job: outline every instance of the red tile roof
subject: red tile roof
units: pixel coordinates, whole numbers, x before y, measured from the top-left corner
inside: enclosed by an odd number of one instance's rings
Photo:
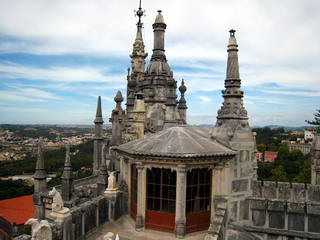
[[[276,160],[278,156],[278,152],[265,151],[264,154],[264,161],[267,162],[273,162],[273,164]]]
[[[12,224],[15,222],[17,224],[23,224],[30,218],[34,217],[34,208],[32,195],[28,195],[26,196],[18,197],[4,200],[0,200],[0,215]]]

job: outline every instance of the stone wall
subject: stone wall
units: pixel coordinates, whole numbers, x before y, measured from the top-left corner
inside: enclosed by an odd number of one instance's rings
[[[52,228],[53,232],[53,240],[82,240],[86,239],[86,235],[91,232],[97,227],[107,222],[111,219],[116,220],[122,216],[122,215],[127,214],[127,206],[124,205],[127,200],[127,193],[119,192],[116,197],[112,198],[102,196],[94,197],[91,201],[87,201],[80,205],[70,209],[71,213],[71,220],[60,223],[55,222]]]
[[[252,181],[252,185],[253,197],[270,199],[274,199],[285,200],[295,202],[304,202],[308,201],[320,203],[320,185],[316,185],[296,183],[279,182],[263,181]]]
[[[264,236],[264,239],[271,239],[272,237],[279,237],[274,239],[282,239],[281,237],[285,237],[289,239],[320,239],[320,186],[316,185],[292,183],[261,181],[253,181],[252,186],[253,196],[245,199],[240,216],[240,221],[236,223],[244,229],[249,232]]]

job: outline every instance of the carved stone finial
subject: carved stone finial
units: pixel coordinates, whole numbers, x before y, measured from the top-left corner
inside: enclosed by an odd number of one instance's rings
[[[184,93],[183,94],[186,92],[187,88],[184,83],[184,79],[182,79],[181,86],[180,84],[179,91],[182,93],[180,94]]]
[[[114,100],[116,103],[120,103],[124,100],[122,96],[121,91],[118,91],[114,99]]]

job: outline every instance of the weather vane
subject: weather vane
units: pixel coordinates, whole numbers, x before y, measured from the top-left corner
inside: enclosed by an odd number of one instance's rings
[[[139,7],[137,11],[135,10],[134,9],[135,15],[136,17],[137,15],[139,19],[138,24],[138,25],[142,25],[141,21],[141,17],[144,16],[145,16],[145,10],[142,10],[141,5],[141,0],[139,0]]]

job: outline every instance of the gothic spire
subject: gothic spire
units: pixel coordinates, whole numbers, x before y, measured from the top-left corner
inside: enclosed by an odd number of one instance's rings
[[[138,16],[137,29],[136,38],[133,44],[133,50],[131,55],[130,56],[132,60],[132,71],[141,73],[144,72],[144,67],[145,61],[143,60],[147,57],[147,53],[145,53],[145,46],[143,41],[142,32],[143,23],[142,23],[141,19],[144,14],[144,10],[142,10],[141,5],[141,0],[139,2],[139,7],[137,11],[136,12],[136,16]]]
[[[65,157],[64,170],[62,176],[63,179],[69,179],[73,178],[72,175],[72,167],[70,159],[70,146],[68,143],[66,146],[66,153]]]
[[[44,163],[43,150],[42,139],[40,139],[38,145],[38,150],[36,166],[35,170],[34,179],[45,179],[47,175],[45,170]]]
[[[96,117],[94,121],[95,124],[99,123],[103,123],[104,122],[102,116],[101,101],[101,96],[98,97],[97,108],[96,113]]]
[[[228,52],[227,69],[225,84],[225,88],[222,92],[224,100],[223,106],[221,108],[218,112],[217,119],[248,119],[247,112],[244,107],[242,97],[243,99],[243,92],[240,88],[241,86],[241,82],[239,74],[238,51],[238,47],[237,42],[235,36],[235,30],[232,29],[229,31],[230,35],[227,52]]]

